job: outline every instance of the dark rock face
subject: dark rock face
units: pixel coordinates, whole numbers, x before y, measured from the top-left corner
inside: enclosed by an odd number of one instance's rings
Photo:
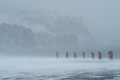
[[[29,29],[25,28],[21,26],[16,25],[12,25],[4,23],[2,24],[0,24],[0,46],[15,47],[27,47],[35,45],[35,40],[34,39],[33,32]]]

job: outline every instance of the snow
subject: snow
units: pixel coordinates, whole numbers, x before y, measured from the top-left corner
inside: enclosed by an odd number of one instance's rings
[[[94,60],[90,58],[86,59],[79,58],[75,59],[71,57],[71,58],[68,59],[64,58],[58,58],[60,59],[55,58],[51,58],[45,57],[47,58],[35,57],[1,57],[0,60],[0,80],[2,80],[8,78],[7,80],[13,80],[13,78],[23,78],[25,79],[19,79],[20,80],[33,80],[33,79],[37,80],[37,78],[42,79],[42,78],[47,79],[55,79],[65,78],[73,76],[81,74],[82,76],[80,77],[84,78],[85,76],[91,78],[102,78],[106,77],[105,73],[111,74],[115,74],[114,76],[118,77],[119,79],[120,71],[120,66],[119,59],[110,60],[106,59],[101,60],[95,59]],[[101,74],[103,74],[104,72],[104,75],[100,75]],[[97,75],[98,74],[99,72],[99,75]],[[86,75],[83,75],[84,74]],[[28,78],[29,76],[29,79]]]

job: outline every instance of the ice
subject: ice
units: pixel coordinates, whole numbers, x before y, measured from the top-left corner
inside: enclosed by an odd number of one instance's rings
[[[90,58],[86,59],[79,58],[75,59],[71,57],[72,58],[66,59],[67,58],[62,58],[56,59],[58,58],[53,58],[45,57],[47,58],[35,57],[1,57],[0,60],[0,80],[39,80],[37,79],[44,80],[57,80],[62,79],[71,80],[75,79],[74,80],[80,79],[85,80],[92,80],[106,79],[110,80],[119,79],[120,71],[120,66],[119,59],[109,60],[110,59],[105,59],[101,60],[95,59],[94,60]]]

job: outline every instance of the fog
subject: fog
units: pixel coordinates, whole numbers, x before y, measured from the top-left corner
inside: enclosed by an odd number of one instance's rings
[[[58,51],[61,53],[65,53],[65,51],[70,51],[68,52],[72,53],[75,51],[79,53],[83,51],[89,53],[94,50],[96,54],[99,50],[106,54],[108,50],[112,50],[117,56],[120,52],[119,48],[120,48],[120,17],[120,4],[119,6],[120,0],[0,0],[0,46],[1,54],[9,54],[6,52],[8,52],[12,53],[8,55],[22,54],[25,55],[25,52],[26,53],[33,56],[34,55],[42,55],[46,53],[47,53],[47,56],[52,56]]]

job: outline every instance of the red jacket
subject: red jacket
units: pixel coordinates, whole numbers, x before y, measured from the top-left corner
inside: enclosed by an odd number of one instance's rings
[[[56,52],[56,56],[58,56],[58,54],[60,53]]]
[[[113,52],[112,51],[108,51],[109,56],[113,56]]]
[[[66,52],[66,56],[68,56],[68,52]]]
[[[95,53],[91,52],[91,55],[94,56],[94,54]]]
[[[98,55],[101,56],[102,56],[102,54],[99,50]]]
[[[76,52],[74,52],[74,56],[76,56]]]
[[[85,53],[83,51],[82,55],[85,56]]]

